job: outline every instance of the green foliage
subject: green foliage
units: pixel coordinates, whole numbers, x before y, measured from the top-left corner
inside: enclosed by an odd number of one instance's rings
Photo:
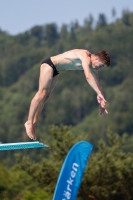
[[[1,182],[0,199],[3,200],[15,200],[30,200],[35,199],[39,200],[42,198],[49,200],[52,198],[61,167],[70,148],[78,141],[85,140],[85,136],[81,135],[78,137],[74,137],[71,127],[61,125],[60,127],[56,126],[50,127],[49,132],[51,139],[49,143],[50,148],[48,157],[43,158],[38,162],[36,162],[27,156],[16,156],[17,164],[9,170],[8,170],[2,166],[0,167],[2,174],[0,177]],[[94,199],[101,200],[115,200],[119,199],[126,200],[124,199],[131,200],[133,195],[133,191],[132,187],[133,181],[133,153],[127,153],[124,151],[125,145],[128,141],[127,139],[127,135],[119,136],[117,133],[113,133],[109,128],[107,134],[107,142],[100,140],[98,146],[98,151],[96,152],[93,151],[89,159],[82,181],[79,191],[77,199],[80,200],[90,200]]]
[[[53,24],[47,24],[45,28],[45,33],[47,42],[49,46],[53,46],[58,38],[58,36],[57,27],[55,23],[51,23]]]
[[[107,20],[105,15],[103,14],[99,14],[99,18],[97,24],[97,28],[102,28],[107,25]]]
[[[4,167],[5,166],[1,164],[0,167],[0,196],[4,197],[3,193],[7,190],[8,186],[11,181],[11,177],[9,171]]]
[[[37,199],[35,200],[40,200],[44,199],[47,200],[51,200],[51,199],[47,193],[40,189],[38,189],[34,192],[27,192],[23,199],[24,200],[34,200]]]
[[[86,197],[84,200],[88,199],[109,200],[114,200],[121,199],[123,200],[128,199],[128,200],[132,199],[133,193],[132,184],[133,184],[132,180],[133,174],[132,172],[133,168],[133,157],[131,153],[126,154],[128,153],[123,152],[123,146],[126,141],[125,139],[127,135],[123,135],[121,138],[118,134],[115,134],[110,131],[108,131],[108,144],[107,146],[103,140],[102,139],[99,143],[99,151],[91,156],[88,167],[87,168],[85,176],[84,175],[82,186],[80,190],[80,196],[83,192]]]

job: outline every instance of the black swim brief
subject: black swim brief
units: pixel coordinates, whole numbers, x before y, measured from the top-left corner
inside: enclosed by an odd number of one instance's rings
[[[42,63],[42,64],[45,63],[52,67],[53,69],[53,77],[59,74],[59,73],[56,68],[54,64],[53,63],[50,58],[45,59]]]

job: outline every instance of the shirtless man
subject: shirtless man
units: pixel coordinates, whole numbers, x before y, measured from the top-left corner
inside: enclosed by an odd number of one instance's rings
[[[38,91],[33,98],[31,102],[28,119],[26,123],[25,124],[26,132],[30,139],[36,140],[36,135],[35,133],[36,125],[39,115],[41,112],[43,108],[45,103],[49,97],[57,82],[59,71],[64,70],[84,70],[85,77],[87,81],[89,84],[97,94],[97,100],[99,104],[100,114],[108,113],[108,112],[105,105],[106,101],[104,97],[100,83],[99,83],[97,74],[98,70],[110,65],[110,57],[108,53],[104,50],[99,52],[95,54],[93,54],[86,50],[82,49],[74,49],[55,56],[53,56],[43,61],[40,68],[39,88]]]

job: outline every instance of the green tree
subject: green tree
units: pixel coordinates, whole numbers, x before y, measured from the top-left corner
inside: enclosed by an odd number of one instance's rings
[[[99,14],[99,18],[97,22],[97,26],[95,27],[100,28],[105,27],[107,24],[107,20],[105,14]]]
[[[82,184],[80,191],[79,196],[83,198],[84,196],[84,200],[90,199],[91,200],[116,200],[120,199],[124,200],[126,199],[131,200],[133,195],[133,191],[132,187],[133,181],[133,172],[132,174],[133,166],[133,158],[132,153],[125,153],[123,150],[124,145],[126,141],[126,134],[121,137],[117,134],[115,134],[108,130],[108,146],[102,139],[99,143],[99,149],[97,153],[93,154],[92,155],[89,162]]]
[[[122,15],[122,21],[126,26],[130,26],[131,25],[130,20],[130,13],[128,9],[127,10],[123,10]]]
[[[57,26],[55,23],[50,23],[52,24],[47,24],[45,27],[45,38],[47,42],[50,47],[54,45],[58,37],[58,33]]]

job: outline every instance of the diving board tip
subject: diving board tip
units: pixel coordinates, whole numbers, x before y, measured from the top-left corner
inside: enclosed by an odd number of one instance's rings
[[[45,148],[49,146],[43,143],[38,142],[40,141],[36,141],[34,142],[25,142],[11,143],[6,143],[2,144],[0,141],[0,151],[7,150],[16,150],[21,149],[36,148]]]

